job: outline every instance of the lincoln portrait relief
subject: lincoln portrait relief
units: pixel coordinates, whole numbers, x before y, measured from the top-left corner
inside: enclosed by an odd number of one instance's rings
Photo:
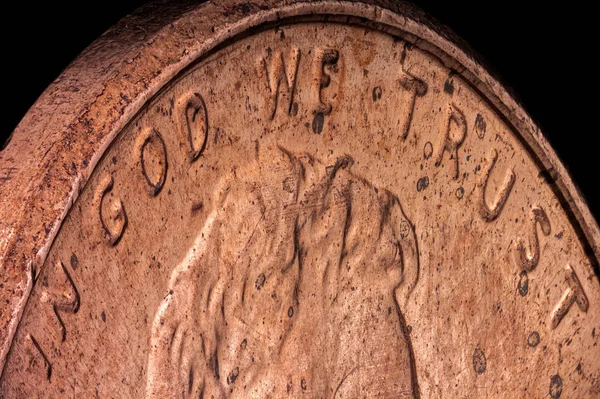
[[[214,207],[185,258],[173,269],[168,288],[153,321],[146,398],[297,398],[356,398],[361,397],[418,398],[418,384],[411,345],[401,307],[418,280],[419,260],[414,227],[404,214],[400,199],[384,189],[379,189],[352,172],[353,162],[351,156],[342,156],[328,163],[275,146],[258,150],[256,162],[223,178],[215,190]]]

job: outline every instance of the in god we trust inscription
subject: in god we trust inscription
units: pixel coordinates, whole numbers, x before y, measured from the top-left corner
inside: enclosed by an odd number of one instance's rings
[[[148,7],[107,34],[60,78],[25,119],[0,158],[13,175],[0,190],[13,190],[13,199],[25,186],[33,202],[11,215],[4,211],[0,247],[5,273],[2,295],[11,319],[2,328],[4,353],[0,397],[23,397],[315,397],[507,397],[594,397],[600,395],[600,330],[597,227],[556,158],[526,114],[474,60],[412,8],[368,2],[306,2],[239,3],[228,1],[193,5],[162,5],[162,12]],[[38,147],[29,147],[24,132],[42,122],[58,128]],[[39,111],[68,104],[69,110],[46,123]],[[132,40],[123,54],[110,45],[119,40]],[[67,91],[76,81],[90,90]],[[43,169],[31,160],[39,150]],[[20,149],[22,163],[12,166]]]

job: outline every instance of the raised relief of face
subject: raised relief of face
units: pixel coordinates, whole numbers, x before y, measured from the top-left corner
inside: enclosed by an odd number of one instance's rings
[[[307,155],[295,155],[282,148],[273,148],[257,162],[223,180],[215,196],[215,206],[186,257],[173,270],[167,293],[154,319],[148,367],[147,398],[281,398],[285,397],[338,398],[377,397],[418,398],[418,389],[412,350],[401,307],[418,279],[419,268],[417,244],[413,226],[405,216],[398,199],[386,190],[378,189],[352,172],[352,158],[340,157],[333,164],[325,165]]]

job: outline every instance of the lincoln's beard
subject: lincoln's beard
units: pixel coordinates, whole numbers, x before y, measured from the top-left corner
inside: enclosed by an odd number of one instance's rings
[[[379,190],[351,172],[352,159],[343,156],[327,167],[307,156],[295,156],[282,149],[271,151],[269,162],[256,163],[224,180],[215,194],[214,207],[189,254],[172,272],[168,293],[159,308],[154,323],[148,369],[147,398],[211,397],[297,397],[324,398],[385,397],[408,398],[419,397],[411,346],[400,306],[418,279],[418,254],[413,227],[404,215],[397,198],[385,190]]]

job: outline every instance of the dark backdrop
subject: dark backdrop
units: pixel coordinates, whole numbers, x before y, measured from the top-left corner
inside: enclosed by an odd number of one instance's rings
[[[559,7],[535,7],[522,1],[506,0],[501,2],[485,1],[475,3],[462,1],[414,0],[416,4],[466,39],[477,52],[481,54],[505,85],[512,87],[518,98],[540,126],[582,190],[596,216],[600,215],[600,192],[596,189],[599,167],[599,145],[593,143],[599,131],[593,119],[599,115],[596,78],[597,64],[591,60],[597,46],[591,7],[571,7],[564,4]],[[76,6],[54,2],[35,3],[26,1],[11,2],[10,8],[3,8],[1,30],[2,46],[1,50],[3,77],[3,103],[0,121],[0,143],[4,141],[39,95],[85,47],[121,18],[148,1],[112,0],[100,2],[81,2]]]

